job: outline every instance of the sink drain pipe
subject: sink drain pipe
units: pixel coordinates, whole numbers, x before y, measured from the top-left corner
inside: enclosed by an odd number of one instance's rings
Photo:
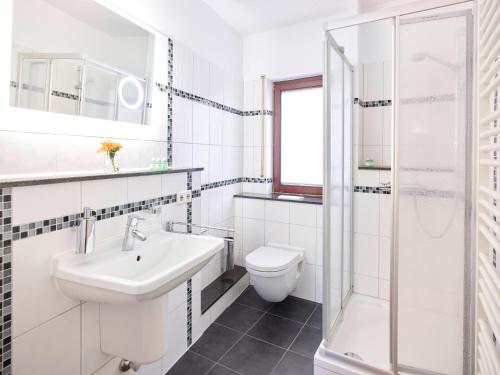
[[[141,366],[142,365],[129,360],[123,359],[120,361],[119,368],[120,372],[127,372],[132,369],[135,373]]]

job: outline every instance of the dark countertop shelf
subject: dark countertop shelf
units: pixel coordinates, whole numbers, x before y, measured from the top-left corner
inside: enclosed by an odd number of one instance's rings
[[[235,265],[233,270],[225,272],[216,279],[210,284],[202,290],[201,295],[201,312],[204,313],[212,306],[228,291],[244,276],[247,272],[245,268],[237,265]]]
[[[275,193],[266,194],[252,193],[240,193],[233,196],[239,198],[254,199],[267,200],[288,202],[297,203],[322,205],[322,196],[316,196],[295,194]],[[293,197],[297,197],[299,196],[304,198],[299,200],[291,198]],[[283,197],[290,196],[290,198],[284,198]],[[282,198],[278,198],[278,196],[283,196]]]
[[[157,175],[181,173],[201,171],[204,169],[202,168],[169,168],[171,169],[158,171],[144,170],[135,170],[126,172],[112,173],[101,173],[79,174],[58,174],[37,177],[35,176],[29,176],[20,178],[4,179],[0,178],[0,188],[4,188],[28,186],[43,185],[62,183],[75,182],[94,180],[110,179],[115,178],[135,177]]]

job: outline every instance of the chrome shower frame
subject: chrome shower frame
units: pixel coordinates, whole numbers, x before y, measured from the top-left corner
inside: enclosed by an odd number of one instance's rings
[[[474,349],[475,343],[475,276],[474,269],[476,262],[474,254],[475,232],[475,208],[476,193],[474,185],[476,172],[473,161],[474,149],[473,138],[476,133],[476,121],[472,114],[472,105],[476,97],[474,88],[475,72],[473,46],[474,27],[473,10],[453,11],[442,16],[467,15],[467,75],[466,84],[467,90],[466,103],[467,122],[465,151],[466,175],[465,204],[464,293],[464,348],[463,359],[464,375],[474,374],[475,353]],[[325,162],[324,170],[326,183],[329,169],[327,161],[330,157],[328,144],[330,135],[329,124],[331,111],[328,107],[328,101],[330,78],[328,74],[330,57],[328,47],[334,48],[343,57],[343,51],[331,36],[331,31],[378,21],[393,20],[393,56],[392,79],[393,91],[392,100],[393,106],[391,126],[392,130],[391,175],[393,192],[399,191],[399,141],[399,133],[398,122],[400,97],[398,84],[399,70],[399,36],[401,17],[414,15],[417,20],[419,12],[438,9],[461,4],[472,4],[472,0],[426,0],[416,4],[410,4],[377,12],[364,14],[350,18],[329,23],[325,27],[325,45],[324,69],[325,103],[324,113],[325,119]],[[397,374],[399,370],[415,374],[430,375],[436,374],[428,370],[412,368],[398,363],[398,312],[399,230],[398,226],[399,208],[399,194],[392,194],[392,220],[390,304],[390,359],[391,371],[376,368],[368,364],[361,364],[357,361],[330,350],[325,350],[332,358],[364,368],[375,374]],[[335,332],[343,317],[344,301],[336,320],[331,325],[329,285],[331,281],[330,254],[325,244],[323,259],[324,268],[323,275],[323,339],[327,342]],[[329,214],[325,205],[324,210],[324,229],[329,227]],[[329,202],[329,189],[325,184],[324,191],[324,202]],[[324,244],[328,243],[328,231],[324,230]],[[351,269],[351,279],[353,274]]]

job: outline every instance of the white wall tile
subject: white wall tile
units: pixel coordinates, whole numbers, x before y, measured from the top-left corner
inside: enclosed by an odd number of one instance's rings
[[[209,143],[212,145],[222,145],[223,132],[224,120],[224,115],[223,111],[216,108],[210,107],[209,110]]]
[[[378,235],[379,233],[379,194],[359,193],[354,193],[354,232],[359,233]]]
[[[386,280],[379,280],[379,298],[385,299],[386,300],[390,300],[390,281]]]
[[[153,198],[160,197],[162,192],[162,182],[161,175],[155,175],[151,176],[133,177],[128,178],[128,202],[134,202]]]
[[[291,294],[294,296],[314,301],[316,300],[316,267],[312,265],[308,264],[304,264],[303,273],[299,281],[296,290]]]
[[[213,226],[219,226],[222,220],[222,188],[216,188],[207,191],[209,201],[208,202],[209,206],[208,219],[209,224]]]
[[[174,142],[172,147],[173,149],[173,161],[172,165],[176,167],[182,167],[189,168],[193,167],[193,145],[185,143],[178,143]]]
[[[162,186],[162,190],[161,194],[162,196],[174,194],[178,193],[178,192],[186,190],[187,186],[187,173],[176,173],[174,174],[166,174],[161,176],[162,178],[161,184]]]
[[[15,268],[13,274],[13,289],[15,293],[13,300],[13,313],[15,317],[13,321],[13,333],[14,337],[18,336],[79,304],[79,302],[66,297],[58,290],[50,273],[51,259],[53,255],[62,251],[74,249],[76,242],[75,233],[67,229],[40,236],[33,237],[14,242],[13,251],[13,264]]]
[[[316,263],[319,267],[323,265],[323,229],[321,228],[317,228],[316,235]]]
[[[82,330],[81,328],[82,336],[82,346],[81,350],[82,372],[83,375],[88,375],[92,374],[107,363],[112,357],[100,351],[99,311],[99,305],[95,303],[84,303],[81,308],[82,308]]]
[[[205,98],[209,98],[210,94],[210,67],[208,62],[199,56],[195,55],[194,57],[193,80],[193,93],[197,95]]]
[[[273,242],[276,243],[288,245],[290,242],[290,228],[289,224],[280,223],[276,222],[265,222],[265,243]]]
[[[172,131],[173,138],[173,142],[193,143],[193,102],[188,99],[176,96],[174,96],[172,105],[173,133]]]
[[[197,103],[193,103],[193,143],[202,144],[210,144],[210,116],[209,107],[203,104]]]
[[[247,253],[252,251],[265,244],[265,228],[264,221],[255,219],[243,218],[243,243],[242,241],[243,248],[243,252]]]
[[[167,318],[170,324],[167,324],[167,352],[162,361],[162,368],[164,373],[168,372],[172,365],[183,355],[187,348],[186,334],[187,330],[187,316],[186,312],[187,306],[187,301],[174,310],[168,313]]]
[[[392,228],[392,200],[391,195],[386,195],[382,194],[380,197],[380,236],[391,236]]]
[[[218,103],[223,103],[224,99],[224,74],[222,70],[211,63],[210,68],[210,99]]]
[[[246,218],[250,218],[255,219],[264,220],[265,216],[265,202],[267,201],[255,199],[243,199],[243,216]]]
[[[205,169],[201,173],[201,184],[205,184],[209,182],[209,174],[210,156],[209,145],[193,144],[193,166],[198,167],[202,167]]]
[[[74,214],[80,212],[81,208],[81,184],[78,182],[66,183],[12,188],[12,204],[15,209],[12,214],[12,218],[13,224],[22,224],[49,218],[53,218],[70,214]]]
[[[300,225],[311,226],[316,227],[316,215],[317,217],[316,209],[316,205],[299,203],[290,203],[290,223]]]
[[[318,205],[316,208],[317,210],[317,219],[316,224],[318,228],[322,228],[323,226],[323,207],[322,205]]]
[[[289,223],[290,219],[290,204],[287,202],[265,201],[265,220],[268,221],[287,223]]]
[[[290,245],[304,248],[306,261],[309,264],[316,264],[316,234],[317,228],[302,226],[294,225],[290,225]]]
[[[100,180],[86,181],[81,182],[82,199],[82,208],[86,207],[90,207],[94,209],[103,208],[123,204],[128,202],[127,191],[128,187],[126,178],[119,178],[115,179]]]
[[[209,145],[209,160],[210,164],[209,169],[209,182],[215,182],[223,180],[223,169],[222,150],[222,146],[214,145]]]
[[[358,293],[374,297],[378,297],[378,279],[372,277],[356,274],[354,276],[354,291]]]
[[[80,307],[78,306],[69,311],[30,331],[14,339],[12,345],[13,352],[12,356],[13,374],[40,374],[63,375],[78,373],[80,366]]]
[[[379,249],[378,236],[372,235],[367,235],[359,233],[354,233],[354,270],[355,274],[361,274],[367,276],[378,277]]]

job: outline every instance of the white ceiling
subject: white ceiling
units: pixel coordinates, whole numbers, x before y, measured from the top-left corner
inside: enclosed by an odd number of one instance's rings
[[[243,35],[247,35],[272,29],[286,26],[310,20],[332,16],[336,13],[341,13],[352,7],[356,0],[203,0],[207,4],[222,18],[233,28]]]
[[[147,31],[110,10],[100,5],[96,2],[91,0],[76,0],[71,1],[65,0],[44,0],[62,11],[113,37],[145,37],[149,35]]]

